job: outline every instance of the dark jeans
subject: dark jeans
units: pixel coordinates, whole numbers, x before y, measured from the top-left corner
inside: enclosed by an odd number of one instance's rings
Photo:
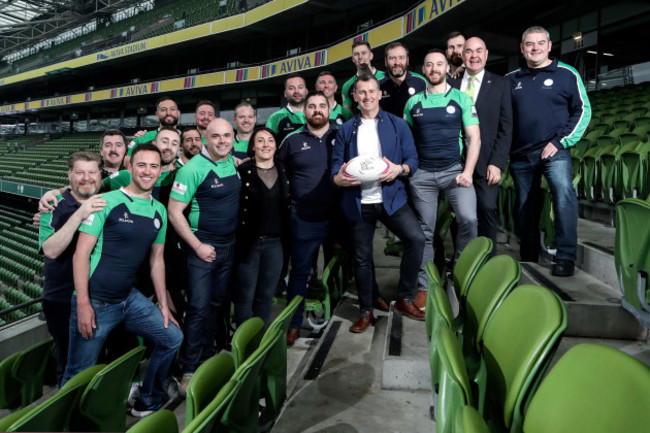
[[[374,271],[373,266],[373,241],[377,219],[381,222],[402,241],[404,248],[400,268],[400,277],[398,285],[398,298],[413,300],[416,291],[418,275],[423,254],[425,238],[419,221],[409,206],[405,205],[389,217],[382,204],[362,204],[362,221],[354,223],[353,237],[354,243],[354,270],[361,312],[372,311]]]
[[[94,329],[92,338],[85,339],[78,330],[77,308],[76,295],[72,299],[69,327],[70,332],[68,360],[62,385],[76,374],[96,364],[98,356],[109,333],[120,323],[125,323],[126,330],[150,340],[155,344],[141,390],[141,400],[147,405],[160,403],[164,396],[164,383],[170,366],[183,339],[182,333],[172,322],[165,329],[162,315],[157,307],[134,287],[126,299],[116,303],[108,303],[90,298],[91,304],[94,311],[96,328]]]
[[[283,250],[280,238],[259,238],[255,240],[247,257],[237,265],[235,293],[234,291],[233,298],[235,317],[235,321],[238,326],[253,316],[260,317],[268,327],[270,321],[271,305],[275,289],[282,270],[283,258]]]
[[[490,257],[494,257],[496,253],[497,241],[498,210],[497,206],[498,184],[492,185],[487,185],[487,178],[474,176],[474,186],[476,194],[477,204],[478,230],[478,236],[482,236],[487,237],[493,241],[493,248]]]
[[[305,296],[313,259],[327,235],[328,229],[328,220],[316,220],[316,221],[304,219],[297,215],[295,211],[291,212],[291,263],[290,278],[288,288],[288,303],[297,295]],[[290,324],[290,328],[300,328],[303,319],[304,309],[304,300],[299,306]]]
[[[578,208],[577,195],[572,182],[573,177],[571,157],[569,149],[560,150],[552,157],[545,159],[541,159],[542,149],[526,154],[526,158],[510,162],[510,171],[513,178],[519,205],[518,209],[520,237],[520,253],[522,261],[538,261],[540,243],[539,222],[542,205],[541,180],[542,173],[549,184],[553,202],[555,235],[557,246],[556,258],[575,261],[577,249],[577,230]]]
[[[57,383],[61,383],[67,362],[69,338],[70,317],[71,309],[70,302],[60,302],[43,300],[42,305],[43,311],[49,332],[53,338],[55,344],[57,356]]]
[[[201,359],[206,359],[214,354],[214,340],[217,323],[224,324],[222,307],[227,297],[229,282],[234,263],[234,241],[227,244],[209,244],[215,247],[216,255],[215,261],[210,262],[203,261],[191,250],[188,255],[188,299],[184,327],[185,340],[180,353],[179,362],[184,373],[193,373],[198,368]]]

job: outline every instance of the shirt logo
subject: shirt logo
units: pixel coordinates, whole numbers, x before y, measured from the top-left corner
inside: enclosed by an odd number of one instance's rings
[[[456,110],[454,106],[447,106],[446,109],[447,113],[452,114],[453,114],[457,111]]]
[[[124,212],[123,217],[118,219],[119,223],[120,222],[126,223],[133,224],[133,220],[130,219],[129,216],[128,212]]]
[[[384,90],[383,93],[382,98],[389,98],[390,96],[387,90]]]
[[[214,184],[210,186],[212,187],[210,188],[218,188],[223,187],[224,184],[220,182],[218,178],[215,178],[214,180]]]
[[[413,87],[411,87],[408,89],[408,93],[411,95],[414,95],[416,91],[415,90]]]
[[[552,86],[553,82],[553,80],[549,78],[545,80],[544,79],[543,85],[544,83],[544,86],[548,87]]]
[[[338,125],[342,125],[343,124],[343,120],[340,118],[338,118],[337,117],[336,122]]]
[[[82,225],[83,224],[91,226],[94,220],[95,214],[91,214],[82,221]]]
[[[303,142],[302,145],[301,151],[303,151],[311,149],[311,145],[310,147],[307,142]]]
[[[172,191],[181,195],[184,195],[187,189],[187,186],[177,181],[176,180],[173,184]]]
[[[414,111],[416,112],[411,116],[414,117],[419,117],[423,116],[423,113],[422,113],[420,108],[418,108]]]
[[[518,82],[516,88],[515,86],[514,90],[518,90],[522,89],[522,87],[521,82]]]
[[[156,217],[153,221],[154,226],[156,230],[160,229],[161,225],[161,223],[159,219],[157,218]]]

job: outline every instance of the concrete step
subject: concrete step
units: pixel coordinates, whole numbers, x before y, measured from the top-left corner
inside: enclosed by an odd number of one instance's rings
[[[601,223],[580,219],[578,229],[579,236],[577,256],[577,266],[587,273],[604,283],[614,288],[619,288],[614,261],[615,235],[615,228]]]
[[[553,277],[550,272],[550,265],[545,265],[533,263],[522,263],[522,275],[521,284],[536,284],[544,286],[556,292],[564,300],[568,314],[568,327],[565,335],[574,337],[640,340],[646,340],[648,336],[647,330],[630,314],[621,307],[620,302],[621,295],[618,290],[580,269],[576,269],[575,275],[571,277]]]
[[[388,325],[385,332],[384,343],[382,378],[382,389],[405,390],[431,390],[431,379],[429,361],[429,350],[424,322],[414,320],[402,315],[395,310],[393,301],[388,317]]]

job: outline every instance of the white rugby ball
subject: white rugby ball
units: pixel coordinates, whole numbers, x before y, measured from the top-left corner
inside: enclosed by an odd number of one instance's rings
[[[361,182],[372,182],[376,181],[385,173],[389,170],[389,165],[382,159],[371,156],[365,156],[361,155],[351,159],[345,169],[343,174],[350,177],[354,177]]]

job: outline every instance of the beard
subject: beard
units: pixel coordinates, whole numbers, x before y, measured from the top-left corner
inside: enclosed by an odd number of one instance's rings
[[[178,122],[178,118],[171,116],[166,116],[166,117],[159,121],[162,126],[172,127],[174,127],[176,126]]]
[[[463,61],[462,56],[456,53],[452,53],[451,57],[449,59],[450,64],[454,66],[454,67],[458,67],[462,65],[463,63]]]
[[[330,120],[321,113],[321,117],[316,118],[315,116],[312,116],[306,119],[309,126],[313,127],[314,128],[321,128],[325,126],[329,121]]]

